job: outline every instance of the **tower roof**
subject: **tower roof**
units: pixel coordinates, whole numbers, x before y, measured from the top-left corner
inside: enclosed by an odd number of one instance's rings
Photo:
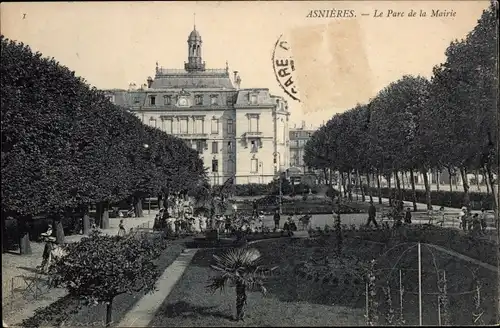
[[[197,40],[201,41],[201,37],[199,33],[196,29],[196,27],[195,26],[192,32],[191,32],[189,36],[188,41],[199,41]]]

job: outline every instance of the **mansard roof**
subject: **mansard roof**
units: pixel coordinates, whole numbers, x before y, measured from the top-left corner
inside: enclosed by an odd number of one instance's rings
[[[228,69],[209,69],[189,72],[183,69],[167,69],[159,68],[156,73],[155,77],[151,86],[152,89],[158,89],[207,88],[214,88],[235,89],[230,79]]]

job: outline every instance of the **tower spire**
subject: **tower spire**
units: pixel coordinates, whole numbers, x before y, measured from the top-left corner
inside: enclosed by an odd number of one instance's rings
[[[193,13],[193,22],[194,30],[196,30],[196,13]]]

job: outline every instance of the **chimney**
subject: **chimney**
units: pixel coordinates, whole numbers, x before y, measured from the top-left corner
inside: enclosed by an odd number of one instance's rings
[[[302,124],[302,129],[306,128],[305,127],[305,122],[303,119]]]
[[[153,84],[153,79],[150,77],[148,77],[147,81],[147,85],[148,89],[151,88],[152,82]]]
[[[234,81],[237,89],[240,89],[241,79],[239,75],[238,76],[238,71],[234,71]]]

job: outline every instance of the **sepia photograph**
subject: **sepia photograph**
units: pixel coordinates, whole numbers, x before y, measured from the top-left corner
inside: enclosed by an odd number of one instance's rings
[[[4,2],[0,4],[1,54],[2,327],[67,327],[422,326],[498,326],[500,322],[500,165],[498,0],[433,1],[315,1],[188,1]]]

